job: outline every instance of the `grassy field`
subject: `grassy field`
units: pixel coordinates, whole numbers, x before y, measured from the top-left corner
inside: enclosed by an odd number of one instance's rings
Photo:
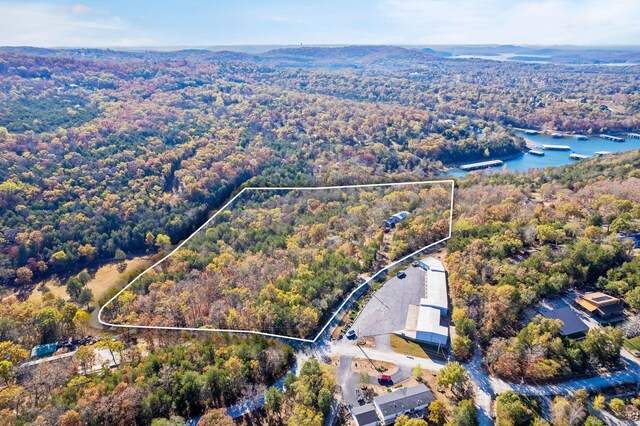
[[[93,292],[95,301],[99,300],[112,286],[120,284],[117,282],[120,274],[117,270],[117,263],[113,262],[99,267],[92,279],[87,283],[87,287]],[[67,300],[69,299],[64,282],[62,282],[56,277],[52,277],[42,283],[54,296]],[[143,267],[149,264],[149,260],[148,256],[139,256],[126,261],[126,270],[124,273]],[[27,300],[37,302],[42,300],[43,293],[37,289],[41,286],[37,284]]]
[[[390,334],[390,341],[391,345],[395,352],[412,356],[424,358],[429,358],[431,357],[420,344],[405,339],[395,334]]]
[[[624,342],[624,346],[629,350],[636,351],[640,351],[640,336],[630,339],[625,339]]]
[[[117,263],[110,263],[99,268],[92,279],[86,286],[93,292],[95,301],[99,300],[110,288],[118,283],[118,278],[120,274],[117,270]],[[149,261],[148,256],[141,256],[126,260],[126,270],[122,273],[125,274],[132,270],[140,268],[148,265]]]

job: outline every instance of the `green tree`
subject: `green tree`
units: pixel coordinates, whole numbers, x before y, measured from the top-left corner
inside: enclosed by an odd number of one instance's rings
[[[625,408],[625,404],[623,400],[618,398],[614,398],[610,400],[609,405],[612,410],[616,415],[620,415],[624,412]]]
[[[17,344],[9,341],[0,342],[0,360],[5,360],[10,362],[15,365],[20,363],[29,357],[29,352]]]
[[[437,425],[441,425],[445,424],[448,413],[447,407],[442,401],[436,400],[429,405],[429,416],[428,414],[429,421]]]
[[[13,379],[13,364],[9,361],[4,360],[0,361],[0,378],[4,382],[5,386],[9,386],[12,383]]]
[[[118,248],[118,250],[117,248],[114,255],[114,259],[121,261],[126,260],[126,253],[122,250]]]
[[[148,231],[145,236],[145,244],[150,247],[154,245],[156,240],[155,241],[155,236],[149,231]]]
[[[513,426],[523,424],[526,418],[528,418],[532,413],[522,400],[520,396],[511,391],[504,392],[497,397],[496,402],[497,425],[502,426]]]
[[[58,329],[60,318],[59,313],[54,308],[46,307],[37,312],[34,318],[34,324],[41,336],[41,343],[49,343],[57,340]]]
[[[627,303],[631,308],[632,309],[637,312],[640,311],[640,286],[638,286],[631,290],[626,293],[624,298]]]
[[[90,275],[85,268],[77,275],[78,280],[84,285],[85,285],[91,280],[91,276]]]
[[[468,399],[462,401],[454,408],[453,412],[452,425],[457,426],[477,426],[479,423],[476,408],[472,400]]]
[[[600,411],[605,408],[606,404],[606,400],[604,396],[602,395],[598,395],[594,397],[593,402],[593,409],[597,411]]]
[[[437,373],[437,383],[438,387],[447,388],[447,387],[453,390],[456,394],[465,388],[469,380],[469,377],[467,372],[463,365],[458,362],[449,362]]]
[[[592,415],[590,415],[585,421],[584,426],[606,426],[606,423],[604,422],[598,418]]]
[[[320,389],[318,396],[318,407],[321,412],[326,416],[330,412],[332,400],[333,399],[331,390],[324,387]]]
[[[171,245],[171,241],[169,236],[162,234],[158,234],[156,238],[156,240],[155,244],[161,249],[166,249],[170,247]]]
[[[469,337],[460,335],[456,335],[452,341],[451,347],[453,355],[457,358],[464,361],[468,360],[471,357],[473,348],[473,342]]]
[[[417,364],[412,371],[413,376],[418,380],[422,380],[423,373],[424,373],[422,368],[420,364]]]
[[[597,366],[612,366],[618,363],[623,342],[623,334],[620,328],[607,327],[605,328],[594,328],[589,330],[586,337],[582,343],[584,351],[589,355],[591,363]]]
[[[78,277],[70,277],[66,283],[66,290],[69,295],[72,299],[77,300],[81,292],[84,287],[84,285]]]
[[[80,292],[78,296],[77,301],[80,305],[85,307],[86,309],[93,300],[93,293],[90,289],[85,287]]]
[[[270,387],[265,394],[265,407],[267,411],[271,414],[276,414],[279,416],[282,406],[282,402],[283,396],[279,389],[275,387]]]
[[[424,420],[422,419],[410,418],[406,415],[400,415],[396,420],[394,424],[396,426],[428,426],[428,423]]]

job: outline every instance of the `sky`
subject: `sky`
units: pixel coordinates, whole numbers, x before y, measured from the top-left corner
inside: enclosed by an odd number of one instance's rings
[[[132,47],[243,45],[357,44],[435,45],[444,44],[611,45],[636,45],[640,43],[640,0],[327,0],[323,1],[305,0],[85,0],[81,2],[69,1],[0,1],[0,45],[51,47]]]

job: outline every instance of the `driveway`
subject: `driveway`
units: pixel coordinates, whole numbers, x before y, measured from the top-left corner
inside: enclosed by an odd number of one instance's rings
[[[359,404],[355,395],[355,391],[358,387],[357,379],[351,368],[351,364],[354,357],[346,355],[340,357],[340,362],[336,374],[338,383],[342,390],[344,403],[353,406],[358,406]]]
[[[372,297],[362,311],[350,329],[355,330],[358,336],[378,336],[405,329],[409,304],[418,305],[420,301],[425,295],[425,272],[422,268],[409,266],[405,271],[407,276],[402,279],[395,276],[387,281]],[[387,342],[381,341],[383,345]]]

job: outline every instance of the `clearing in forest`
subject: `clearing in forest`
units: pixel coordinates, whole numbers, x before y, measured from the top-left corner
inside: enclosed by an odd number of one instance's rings
[[[418,251],[450,238],[453,195],[453,180],[311,188],[245,188],[172,252],[137,277],[101,308],[100,317],[102,324],[123,327],[218,331],[252,333],[314,342],[345,303],[364,284],[360,278],[381,270],[380,259],[385,259],[384,267],[399,262]]]

